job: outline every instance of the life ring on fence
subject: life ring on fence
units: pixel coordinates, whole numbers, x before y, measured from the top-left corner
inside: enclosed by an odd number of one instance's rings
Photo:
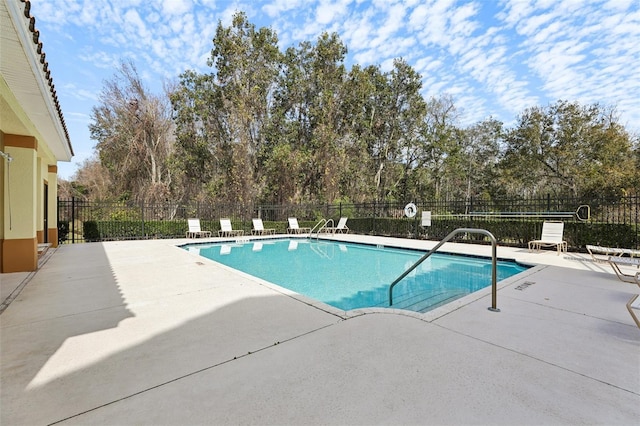
[[[415,204],[413,203],[408,203],[404,208],[404,213],[408,218],[412,218],[416,215],[417,211],[417,208]]]

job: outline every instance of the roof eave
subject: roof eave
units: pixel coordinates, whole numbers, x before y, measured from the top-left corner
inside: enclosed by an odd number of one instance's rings
[[[2,0],[5,4],[17,38],[21,46],[23,55],[3,52],[3,62],[9,66],[27,68],[31,70],[30,76],[23,76],[12,81],[11,76],[5,77],[14,95],[57,161],[70,161],[74,153],[69,136],[46,57],[42,49],[42,43],[39,39],[39,32],[35,27],[35,18],[30,15],[30,9],[31,5],[29,0]],[[34,96],[34,89],[38,92],[40,96]],[[6,53],[12,57],[5,57]]]

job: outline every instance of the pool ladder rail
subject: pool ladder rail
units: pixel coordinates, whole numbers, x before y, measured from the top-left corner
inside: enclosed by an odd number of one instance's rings
[[[323,229],[329,228],[333,228],[334,227],[334,223],[333,219],[329,218],[331,219],[321,219],[311,230],[309,234],[310,239],[313,237],[314,231],[316,235],[316,241],[319,237],[319,236]],[[327,225],[331,224],[331,226]]]
[[[389,307],[392,307],[393,303],[393,289],[397,283],[403,279],[434,253],[443,245],[457,235],[463,233],[467,233],[482,234],[489,237],[491,241],[492,247],[492,305],[488,309],[494,312],[501,312],[497,307],[497,242],[494,236],[488,230],[473,228],[458,228],[453,231],[437,244],[437,245],[424,255],[402,274],[392,282],[389,288]]]

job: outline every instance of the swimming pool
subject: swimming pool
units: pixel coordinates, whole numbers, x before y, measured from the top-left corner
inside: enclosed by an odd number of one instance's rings
[[[293,238],[207,244],[194,244],[183,246],[183,248],[220,263],[343,310],[371,307],[389,307],[388,293],[390,284],[422,256],[424,251],[334,241]],[[425,312],[491,285],[491,259],[440,253],[435,253],[394,287],[394,308]],[[502,280],[523,271],[529,267],[510,261],[498,261],[497,267],[498,281]]]

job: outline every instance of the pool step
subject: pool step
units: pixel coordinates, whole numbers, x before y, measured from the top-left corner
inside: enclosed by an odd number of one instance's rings
[[[394,302],[393,308],[409,310],[415,312],[424,313],[457,299],[466,295],[468,293],[457,291],[453,291],[449,290],[440,292],[426,291],[411,296],[406,298],[400,298]]]
[[[434,287],[411,292],[410,294],[405,293],[401,293],[394,296],[394,303],[392,308],[424,313],[450,302],[467,294],[468,293],[459,289],[450,290]],[[358,293],[354,298],[360,303],[364,300],[368,301],[369,306],[386,308],[389,307],[388,302],[388,288],[385,286],[377,289]]]
[[[393,308],[425,313],[477,290],[469,288],[467,284],[452,282],[451,274],[442,274],[437,272],[450,268],[437,268],[439,269],[424,272],[420,271],[408,276],[395,287],[393,297]],[[388,285],[384,285],[374,289],[359,292],[351,297],[344,299],[339,303],[344,306],[351,306],[355,304],[385,308],[389,307]],[[476,281],[489,280],[489,277],[476,269],[466,270],[467,275],[472,275]],[[350,299],[353,299],[353,304]]]

